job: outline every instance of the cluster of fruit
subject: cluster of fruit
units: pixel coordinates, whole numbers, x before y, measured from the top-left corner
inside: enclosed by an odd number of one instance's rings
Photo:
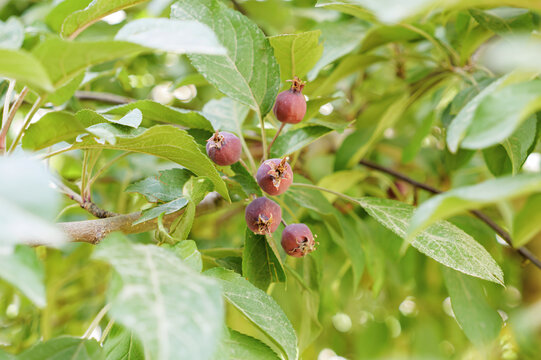
[[[275,232],[282,221],[282,212],[280,206],[275,202],[266,197],[260,197],[253,200],[246,208],[245,217],[248,228],[256,234],[267,235]],[[277,158],[266,160],[260,165],[256,175],[256,180],[263,191],[272,196],[283,194],[289,187],[293,181],[293,172],[286,158],[281,159]],[[303,118],[306,112],[306,101],[302,92],[304,84],[299,78],[294,77],[291,88],[278,94],[274,108],[274,113],[280,122],[294,124],[299,123]],[[241,143],[238,137],[228,132],[217,132],[207,141],[206,150],[209,158],[218,165],[224,166],[231,165],[239,160],[241,155]],[[315,243],[313,234],[305,224],[291,224],[286,226],[282,233],[281,245],[288,255],[296,257],[302,257],[315,250]]]

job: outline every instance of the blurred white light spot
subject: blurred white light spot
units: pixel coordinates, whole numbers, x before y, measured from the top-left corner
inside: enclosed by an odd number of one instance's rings
[[[332,104],[331,103],[327,103],[327,104],[322,105],[319,110],[320,114],[325,115],[329,115],[333,112],[334,108]]]
[[[401,332],[401,325],[399,321],[399,320],[392,316],[390,316],[385,319],[385,322],[390,332],[392,338],[395,338],[399,336]]]
[[[527,158],[523,166],[523,170],[530,172],[540,172],[541,170],[541,154],[539,153],[531,153]]]
[[[170,90],[170,83],[163,83],[165,84],[160,84],[154,87],[151,92],[151,96],[153,100],[162,104],[168,104],[173,101],[174,97],[171,91]]]
[[[521,293],[516,287],[512,286],[508,286],[505,291],[505,295],[507,302],[507,304],[511,307],[515,307],[519,305],[522,300],[522,296]]]
[[[446,297],[442,304],[442,305],[444,312],[449,316],[454,318],[455,316],[452,308],[451,301],[450,297]]]
[[[154,85],[155,81],[155,79],[153,75],[149,73],[143,75],[141,81],[143,86],[148,87]]]
[[[347,314],[343,313],[336,313],[332,318],[332,322],[336,330],[340,332],[347,332],[351,329],[352,325],[352,323],[351,319]]]
[[[365,325],[370,321],[374,320],[374,316],[372,313],[365,311],[361,311],[360,318],[359,316],[359,321],[361,325]]]
[[[496,239],[499,244],[506,247],[509,247],[509,245],[503,238],[498,235],[496,235]]]
[[[173,94],[175,98],[179,100],[184,102],[188,102],[192,100],[197,94],[197,88],[192,84],[188,85],[182,86],[174,90]]]
[[[169,53],[167,54],[166,55],[165,64],[167,67],[171,67],[179,63],[179,55],[177,54]]]
[[[395,130],[392,128],[387,128],[384,132],[384,137],[387,139],[391,139],[395,137]]]
[[[405,316],[413,316],[417,315],[418,312],[415,301],[414,302],[415,298],[411,296],[408,296],[399,306],[399,311]]]
[[[508,314],[502,310],[497,310],[502,319],[504,323],[507,322],[508,318]]]
[[[318,356],[317,360],[329,360],[333,357],[337,355],[336,354],[333,350],[328,348],[324,348],[318,355]]]
[[[309,101],[309,97],[306,95],[304,95],[305,100],[308,101]]]
[[[13,301],[7,306],[6,311],[6,316],[9,318],[14,318],[18,316],[19,314],[21,301],[19,296],[16,294],[14,294],[13,299]]]
[[[106,22],[111,25],[119,24],[120,23],[126,19],[126,12],[123,10],[121,10],[104,17],[102,20]]]
[[[98,325],[92,332],[89,338],[90,339],[96,339],[98,342],[101,339],[102,331],[100,327]]]

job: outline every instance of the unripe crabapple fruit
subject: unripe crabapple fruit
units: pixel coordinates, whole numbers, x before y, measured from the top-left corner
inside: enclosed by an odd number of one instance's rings
[[[212,161],[218,165],[225,166],[233,164],[240,159],[242,149],[240,139],[233,134],[228,132],[219,132],[217,131],[211,138],[207,140],[206,149],[207,154]]]
[[[271,195],[279,195],[285,192],[291,184],[293,180],[293,173],[291,167],[287,162],[287,158],[282,159],[276,158],[264,161],[259,168],[256,175],[257,181],[262,190]]]
[[[246,207],[245,216],[246,222],[250,230],[257,234],[263,235],[273,233],[278,227],[281,221],[282,215],[280,206],[273,201],[265,197],[261,197],[254,200]]]
[[[296,257],[302,257],[311,252],[315,250],[315,244],[314,237],[307,225],[300,223],[302,224],[291,224],[285,227],[282,233],[282,237],[281,244],[286,253],[291,256]]]
[[[304,84],[297,76],[293,78],[291,88],[278,94],[273,110],[276,117],[280,122],[292,124],[296,124],[303,120],[307,108],[306,101],[302,92]]]

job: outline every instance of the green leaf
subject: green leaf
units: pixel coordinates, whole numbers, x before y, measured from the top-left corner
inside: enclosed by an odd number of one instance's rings
[[[365,38],[363,39],[360,51],[362,52],[366,52],[385,44],[392,42],[405,42],[422,39],[422,36],[417,32],[400,25],[380,25],[382,26],[375,27],[367,31]]]
[[[8,78],[37,89],[41,91],[53,91],[53,86],[48,74],[43,65],[33,55],[22,50],[18,50],[0,49],[0,76]]]
[[[506,151],[512,165],[512,173],[517,174],[535,145],[537,133],[537,120],[535,117],[531,117],[523,123],[514,133],[505,140],[502,144]]]
[[[189,199],[196,205],[200,203],[204,198],[207,194],[213,190],[213,184],[208,178],[204,177],[193,177],[187,181],[183,188],[183,192],[185,196]]]
[[[439,221],[413,237],[407,236],[407,230],[414,212],[413,206],[392,200],[366,197],[359,199],[359,204],[375,219],[381,224],[402,238],[409,241],[412,246],[433,259],[446,266],[469,275],[501,284],[504,283],[502,270],[487,251],[469,235],[451,223],[444,221]]]
[[[126,135],[117,137],[115,146],[107,143],[101,144],[89,136],[82,138],[80,142],[73,144],[72,149],[80,149],[105,148],[137,152],[145,153],[170,160],[183,166],[200,176],[207,176],[214,184],[217,190],[225,199],[229,201],[229,195],[225,184],[214,166],[205,154],[203,154],[191,136],[185,131],[169,125],[158,125],[146,130],[142,133],[135,136]]]
[[[222,341],[218,350],[215,355],[214,360],[278,360],[280,359],[274,351],[261,341],[249,336],[230,329],[226,329],[226,333],[222,336]]]
[[[62,23],[61,36],[73,38],[89,26],[106,16],[120,10],[136,5],[145,1],[146,0],[93,0],[89,5],[77,11],[71,13],[66,17]]]
[[[520,174],[516,176],[507,176],[488,180],[479,184],[453,189],[441,194],[435,196],[424,202],[417,210],[411,221],[408,231],[408,236],[412,236],[436,221],[449,217],[468,210],[475,209],[488,205],[493,204],[541,190],[541,174]]]
[[[37,344],[17,356],[17,360],[56,360],[61,359],[84,360],[101,360],[103,357],[103,353],[101,348],[96,340],[92,340],[63,336],[43,342]]]
[[[226,50],[218,41],[215,34],[208,26],[196,21],[184,21],[161,18],[143,18],[131,22],[127,24],[119,31],[115,37],[116,40],[126,41],[150,48],[180,54],[192,53],[214,55],[226,55]]]
[[[503,324],[502,319],[498,312],[489,305],[487,301],[483,285],[479,280],[460,273],[448,268],[442,268],[446,287],[450,296],[453,312],[458,323],[470,341],[480,347],[488,344],[496,338],[499,334]]]
[[[98,246],[94,254],[95,258],[106,261],[112,265],[122,282],[122,287],[111,294],[111,317],[121,324],[134,331],[142,341],[145,349],[155,359],[210,359],[218,345],[224,317],[223,303],[217,282],[194,271],[175,255],[168,251],[152,245],[133,245],[127,242],[105,241]]]
[[[526,9],[502,8],[485,11],[483,11],[476,9],[470,9],[469,12],[472,17],[482,26],[498,34],[503,35],[515,32],[529,32],[534,30],[537,26],[534,13]]]
[[[75,139],[76,136],[85,132],[86,131],[85,126],[78,121],[72,113],[62,111],[48,112],[36,122],[31,124],[27,129],[22,140],[22,145],[23,149],[34,150],[39,150],[50,146],[62,141],[69,141]]]
[[[345,192],[358,183],[363,180],[367,177],[367,173],[362,171],[356,170],[345,170],[331,173],[320,180],[317,185],[321,187],[341,193]],[[329,193],[321,193],[326,197],[328,201],[332,203],[337,199],[336,195]]]
[[[179,198],[161,205],[159,205],[143,211],[141,215],[133,224],[134,225],[153,219],[158,218],[162,214],[168,215],[176,212],[182,209],[188,204],[189,200],[184,197]]]
[[[236,273],[222,268],[214,268],[203,273],[209,276],[220,280],[224,296],[229,303],[235,307],[266,335],[268,336],[284,355],[286,359],[294,360],[298,358],[297,338],[295,332],[291,323],[274,299],[261,290],[256,287]]]
[[[482,150],[484,160],[490,172],[495,176],[500,176],[512,173],[513,169],[513,165],[505,148],[501,145],[497,145]],[[462,151],[468,151],[467,149]]]
[[[128,192],[136,192],[145,196],[149,202],[159,202],[157,201],[168,202],[177,199],[183,196],[183,188],[186,182],[192,177],[192,173],[185,169],[174,168],[168,170],[160,171],[158,176],[152,176],[128,186],[125,191]]]
[[[54,106],[59,106],[70,100],[77,90],[81,85],[85,77],[85,73],[81,73],[75,77],[66,84],[62,86],[57,89],[52,93],[47,96],[47,102],[51,102]]]
[[[350,157],[347,163],[347,167],[350,168],[354,166],[369,152],[377,141],[381,139],[385,130],[393,126],[402,116],[410,102],[409,94],[404,94],[396,99],[381,116],[377,125],[367,141],[357,148],[352,157]]]
[[[321,37],[323,41],[324,50],[322,55],[316,64],[308,74],[308,80],[313,81],[322,69],[326,66],[345,55],[350,53],[357,47],[364,36],[367,28],[367,24],[361,24],[357,21],[351,21],[349,22],[326,22],[319,25],[316,27],[322,31]]]
[[[474,149],[482,149],[501,142],[508,138],[531,114],[541,109],[540,101],[541,99],[541,80],[534,80],[532,81],[510,85],[493,92],[484,98],[477,108],[473,116],[471,125],[468,128],[461,144],[461,148]]]
[[[183,214],[179,217],[178,222],[174,224],[172,235],[176,240],[186,240],[189,235],[195,219],[196,210],[196,206],[193,201],[189,201],[187,205],[186,209]]]
[[[213,99],[207,102],[203,108],[202,113],[203,116],[210,121],[214,130],[227,131],[233,132],[240,136],[242,135],[242,125],[244,122],[249,111],[248,107],[227,97],[224,97],[220,99]]]
[[[272,282],[285,282],[286,276],[282,264],[277,254],[272,249],[264,235],[257,235],[248,229],[245,230],[245,240],[243,252],[242,271],[243,277],[259,288],[265,291]]]
[[[58,245],[67,240],[65,234],[52,224],[59,208],[60,202],[59,193],[50,186],[53,178],[43,163],[23,156],[0,157],[0,209],[0,253],[7,254],[11,253],[15,244],[20,243],[31,244],[35,242],[43,244]]]
[[[46,298],[44,280],[45,275],[43,266],[35,253],[34,249],[24,246],[17,246],[13,254],[0,254],[0,277],[15,286],[39,308],[45,307],[46,303]]]
[[[211,83],[228,96],[251,107],[263,116],[271,110],[273,104],[279,88],[279,70],[278,65],[273,55],[273,50],[261,30],[248,18],[236,11],[230,9],[220,1],[214,0],[179,0],[171,7],[171,18],[182,20],[197,20],[209,26],[215,33],[219,41],[227,50],[227,55],[189,55],[190,60],[197,70]]]
[[[19,49],[22,45],[24,40],[24,27],[22,23],[15,17],[10,17],[6,22],[0,22],[0,48],[5,49],[10,49],[15,50]]]
[[[303,148],[304,147],[332,131],[332,129],[322,126],[306,126],[294,130],[288,131],[284,134],[278,137],[272,147],[271,152],[271,157],[283,157]]]
[[[541,194],[538,193],[530,196],[520,211],[515,214],[513,221],[513,244],[515,247],[519,247],[529,242],[541,229]]]
[[[140,340],[136,338],[135,334],[122,326],[115,324],[109,333],[104,344],[105,359],[110,360],[144,360],[144,351]]]
[[[66,18],[68,16],[76,11],[84,9],[93,0],[69,0],[65,1],[61,1],[49,12],[45,18],[45,21],[49,27],[59,34],[61,32],[62,24]]]
[[[230,166],[232,170],[233,170],[235,174],[232,179],[239,183],[244,191],[245,191],[247,195],[255,194],[259,197],[263,196],[261,189],[257,183],[253,175],[249,173],[247,169],[238,162]]]
[[[321,34],[321,30],[317,30],[296,34],[287,34],[274,36],[269,38],[270,43],[274,50],[274,54],[280,67],[281,81],[284,82],[296,76],[303,79],[307,73],[311,70],[320,58],[323,52],[323,45],[319,44],[319,38]]]
[[[144,120],[150,120],[158,122],[175,124],[191,128],[202,129],[212,131],[213,129],[211,123],[201,114],[199,112],[176,108],[158,103],[150,100],[140,100],[127,104],[113,107],[106,110],[105,113],[108,114],[124,115],[130,111],[138,109],[142,112]]]
[[[203,268],[201,254],[197,248],[195,241],[191,240],[183,240],[174,245],[165,244],[161,246],[168,249],[182,259],[184,263],[197,272],[201,272]]]
[[[69,41],[54,37],[50,37],[36,46],[31,53],[42,63],[48,74],[54,88],[58,88],[68,83],[90,66],[127,56],[131,56],[136,55],[149,50],[144,47],[129,42],[113,41],[103,41],[83,42]]]

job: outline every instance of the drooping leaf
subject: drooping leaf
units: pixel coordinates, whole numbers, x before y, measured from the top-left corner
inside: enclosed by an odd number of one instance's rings
[[[332,129],[322,126],[307,126],[286,132],[278,137],[272,147],[271,152],[271,157],[282,157],[291,154],[296,151],[299,150],[323,136],[331,132]]]
[[[106,16],[115,12],[138,4],[146,0],[94,0],[90,2],[87,0],[88,6],[84,6],[76,11],[71,10],[62,22],[61,32],[63,36],[73,38],[89,26]]]
[[[150,48],[174,53],[183,54],[191,53],[217,55],[226,55],[226,50],[218,41],[215,34],[208,26],[196,21],[184,21],[161,18],[143,18],[131,22],[127,24],[116,34],[115,39],[117,40],[130,42]]]
[[[133,332],[119,325],[115,324],[107,336],[103,346],[106,360],[144,360],[144,351],[141,342]]]
[[[235,331],[228,328],[223,336],[218,350],[213,359],[216,360],[250,360],[254,359],[261,360],[278,360],[280,359],[276,353],[268,346],[259,340],[247,335]]]
[[[535,15],[530,11],[525,9],[501,8],[499,9],[492,9],[487,11],[483,11],[478,9],[470,9],[469,13],[479,24],[495,33],[502,35],[517,32],[519,33],[533,31],[537,26],[535,19],[534,20]]]
[[[497,337],[503,324],[502,319],[498,312],[488,304],[484,290],[483,285],[479,280],[463,274],[448,268],[442,267],[445,283],[450,296],[453,312],[457,321],[468,338],[471,342],[480,347],[488,344]]]
[[[535,117],[531,117],[515,130],[515,132],[505,140],[502,144],[506,151],[512,165],[512,173],[517,174],[535,145],[536,140],[536,136],[538,132],[537,125],[537,120]]]
[[[212,131],[212,126],[208,120],[202,115],[199,112],[186,110],[165,105],[149,100],[140,100],[135,102],[110,108],[105,111],[106,114],[124,115],[134,109],[138,109],[142,112],[144,120],[150,120],[162,123],[168,123],[175,124],[191,128],[202,129]]]
[[[101,144],[89,136],[83,137],[81,141],[73,144],[72,149],[83,149],[106,148],[145,153],[164,158],[177,163],[185,167],[200,176],[206,176],[214,183],[216,190],[228,201],[229,197],[226,186],[214,166],[205,154],[203,154],[191,136],[185,131],[169,125],[159,125],[146,130],[135,136],[126,135],[117,137],[115,146],[108,143]]]
[[[194,271],[173,253],[152,245],[133,245],[126,242],[109,242],[105,241],[98,246],[94,256],[111,264],[122,281],[122,287],[111,294],[111,317],[121,324],[134,331],[142,341],[145,349],[153,358],[162,359],[210,359],[218,345],[224,317],[223,304],[219,286],[217,282]]]
[[[16,287],[38,307],[43,308],[46,304],[46,298],[44,280],[45,274],[44,269],[34,250],[25,246],[17,246],[13,254],[0,254],[0,278],[4,279]]]
[[[189,55],[191,62],[206,79],[226,95],[253,108],[263,116],[270,111],[278,91],[279,83],[279,72],[278,65],[273,55],[273,50],[263,33],[250,19],[227,7],[222,2],[215,0],[179,0],[171,7],[171,18],[181,20],[197,20],[209,26],[215,33],[219,41],[227,50],[227,55]]]
[[[219,280],[223,290],[223,294],[226,300],[235,307],[265,334],[270,338],[283,354],[286,359],[296,360],[298,356],[297,339],[295,332],[291,323],[277,303],[268,295],[263,291],[259,289],[235,272],[219,268],[213,268],[203,273]]]
[[[513,244],[515,247],[519,247],[525,244],[533,238],[541,229],[541,194],[538,193],[530,196],[520,211],[515,214],[513,221]]]
[[[265,291],[272,282],[284,282],[286,277],[283,267],[279,258],[273,251],[264,235],[257,235],[248,229],[245,230],[245,240],[243,254],[242,271],[243,277],[259,288]]]
[[[43,65],[31,54],[23,50],[18,50],[0,49],[0,76],[15,80],[20,83],[42,91],[53,91],[54,88],[47,72]]]
[[[506,86],[487,95],[480,103],[473,115],[472,122],[466,132],[461,144],[461,148],[472,149],[481,149],[501,142],[508,138],[528,117],[541,108],[540,102],[541,96],[541,80],[534,80],[530,81]]]
[[[414,212],[415,207],[394,200],[373,198],[366,197],[359,199],[359,204],[374,218],[381,224],[392,231],[403,239],[409,239],[410,244],[424,254],[446,266],[472,276],[498,283],[503,284],[503,272],[488,252],[469,235],[449,222],[441,221],[432,225],[414,237],[408,237],[407,230]]]
[[[321,34],[321,30],[318,30],[295,34],[287,34],[274,36],[269,38],[270,43],[274,49],[274,54],[280,67],[281,80],[284,84],[286,80],[293,79],[294,75],[304,80],[305,75],[313,68],[323,53],[323,45],[319,44],[319,38]]]
[[[22,140],[22,145],[23,149],[35,150],[39,150],[55,144],[62,141],[69,141],[75,139],[77,135],[81,134],[85,132],[85,126],[78,121],[73,114],[65,111],[57,111],[47,113],[36,122],[31,124],[27,129]]]
[[[59,193],[49,186],[53,178],[42,162],[22,156],[0,157],[0,209],[0,226],[2,230],[0,236],[0,253],[8,254],[12,252],[14,246],[19,243],[25,243],[30,244],[35,243],[57,245],[67,240],[65,234],[52,224],[59,208],[60,202]]]
[[[188,204],[189,200],[185,197],[181,197],[172,201],[144,210],[141,215],[133,224],[134,225],[153,219],[158,218],[162,214],[168,215],[176,212],[182,209]]]
[[[479,184],[463,187],[453,189],[441,194],[437,195],[426,201],[418,208],[413,217],[408,232],[408,236],[412,236],[436,221],[447,218],[465,211],[478,208],[530,193],[541,191],[541,174],[520,174],[515,176],[507,176],[488,180]]]
[[[102,349],[96,340],[83,339],[74,337],[62,336],[43,342],[37,344],[17,356],[17,359],[24,360],[53,360],[62,359],[85,360],[101,360],[103,357]]]
[[[321,30],[324,49],[321,57],[312,69],[308,74],[308,80],[311,81],[315,79],[319,73],[324,67],[345,55],[353,51],[359,44],[365,33],[368,26],[365,24],[361,24],[357,21],[352,21],[348,22],[326,22],[317,26],[317,29]]]

